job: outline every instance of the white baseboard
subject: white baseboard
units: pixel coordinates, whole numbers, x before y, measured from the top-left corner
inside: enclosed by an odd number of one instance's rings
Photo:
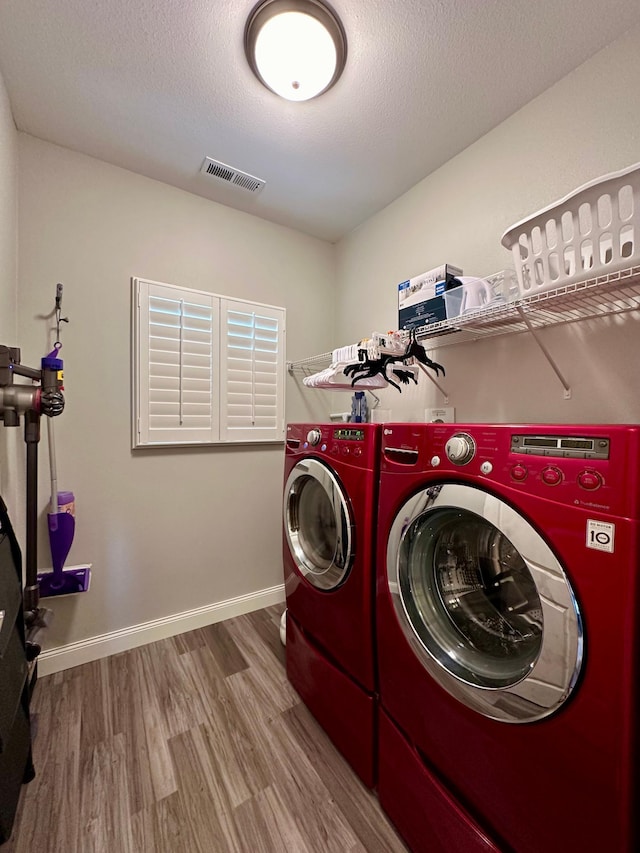
[[[284,585],[279,585],[249,594],[119,630],[43,651],[38,658],[38,675],[44,676],[117,653],[228,619],[285,601]]]

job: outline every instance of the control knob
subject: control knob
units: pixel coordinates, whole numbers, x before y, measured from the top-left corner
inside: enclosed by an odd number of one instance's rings
[[[603,484],[603,479],[599,473],[595,471],[586,469],[579,474],[577,478],[577,481],[580,487],[590,491],[599,489]]]
[[[541,479],[546,485],[553,486],[559,485],[563,479],[562,471],[557,466],[547,466],[541,473]]]
[[[457,465],[465,465],[474,457],[476,448],[474,439],[469,435],[465,433],[459,433],[454,435],[446,442],[445,451],[448,459],[453,463]]]
[[[527,478],[528,474],[528,470],[523,464],[518,463],[512,466],[510,473],[512,478],[513,479],[518,482],[522,482]]]
[[[318,429],[313,429],[308,432],[307,436],[307,440],[309,444],[313,446],[317,445],[320,441],[322,436],[321,435],[321,431]]]

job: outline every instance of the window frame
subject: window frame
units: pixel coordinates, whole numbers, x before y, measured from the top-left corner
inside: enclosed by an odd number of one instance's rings
[[[285,438],[286,332],[286,308],[139,277],[132,277],[132,446],[134,450],[155,447],[219,446],[283,443]],[[153,349],[152,315],[163,298],[180,304],[180,310],[167,312],[180,320],[167,325],[167,372],[179,373],[177,388],[171,376],[154,376],[163,383],[160,390],[151,388],[153,377],[150,354]],[[207,335],[210,330],[209,404],[208,415],[201,391],[190,393],[185,408],[201,413],[201,417],[187,413],[183,424],[183,369],[193,371],[207,359]],[[229,312],[253,319],[252,332],[246,336],[251,345],[246,348],[248,357],[237,362],[241,370],[233,370],[228,358],[229,342]],[[170,424],[165,427],[153,426],[153,420],[162,421],[151,409],[166,404],[174,410],[176,392],[180,400],[180,424]],[[183,316],[188,316],[197,329],[190,329],[187,344],[194,348],[185,353],[183,349]],[[244,417],[231,417],[229,409],[244,413]],[[192,308],[191,314],[183,315],[183,304]],[[251,369],[250,384],[246,382],[248,364]],[[202,384],[192,379],[191,384],[197,388]],[[248,405],[252,413],[247,423]],[[262,417],[256,416],[256,409],[262,413]],[[267,331],[260,331],[261,323]]]

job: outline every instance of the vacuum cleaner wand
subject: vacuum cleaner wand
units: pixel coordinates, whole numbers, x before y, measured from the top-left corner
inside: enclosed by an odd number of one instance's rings
[[[62,362],[56,358],[58,347],[43,360],[39,370],[22,365],[19,348],[0,345],[0,415],[6,428],[19,426],[20,418],[24,415],[24,438],[26,445],[27,468],[26,483],[26,547],[24,601],[24,614],[27,631],[27,655],[32,661],[40,651],[40,645],[29,637],[34,636],[50,623],[51,611],[38,606],[40,596],[37,572],[37,496],[38,464],[37,449],[40,438],[40,416],[54,417],[62,413],[64,406]],[[14,384],[14,376],[20,376],[41,383],[37,385]]]

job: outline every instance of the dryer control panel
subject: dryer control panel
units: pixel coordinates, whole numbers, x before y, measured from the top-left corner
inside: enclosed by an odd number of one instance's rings
[[[294,458],[313,457],[326,460],[328,464],[332,466],[349,464],[354,467],[377,470],[378,464],[381,424],[348,424],[340,425],[317,423],[292,423],[287,425],[287,433],[285,451],[287,457]]]
[[[511,439],[511,452],[539,456],[562,458],[597,459],[609,459],[610,443],[609,438],[597,437],[550,435],[512,434]]]

